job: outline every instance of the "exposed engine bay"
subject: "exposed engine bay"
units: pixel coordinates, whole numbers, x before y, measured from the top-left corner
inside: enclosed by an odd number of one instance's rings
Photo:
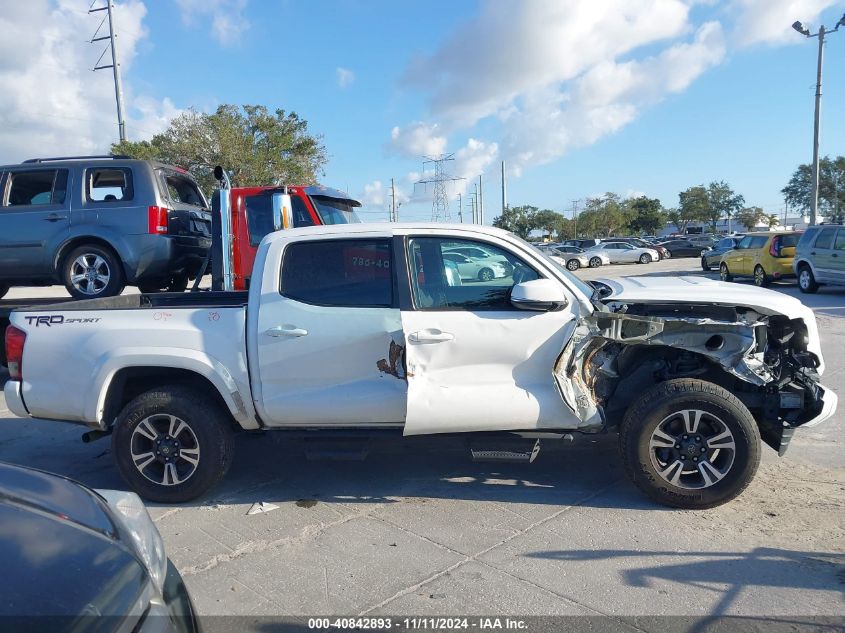
[[[813,419],[821,412],[822,402],[818,371],[822,361],[808,349],[808,331],[804,320],[779,314],[764,314],[750,307],[688,303],[628,302],[611,298],[611,289],[598,282],[594,282],[602,309],[580,319],[574,334],[558,359],[554,372],[561,395],[582,421],[581,431],[596,432],[617,424],[626,408],[642,393],[656,383],[675,378],[695,377],[720,385],[733,393],[745,404],[757,420],[763,441],[783,455],[795,428]]]

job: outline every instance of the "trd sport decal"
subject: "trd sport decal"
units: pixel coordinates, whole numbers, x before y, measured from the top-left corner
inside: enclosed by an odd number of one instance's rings
[[[98,323],[102,318],[66,318],[62,315],[36,316],[28,315],[24,317],[30,325],[35,324],[36,328],[42,325],[49,327],[55,325],[89,323]]]

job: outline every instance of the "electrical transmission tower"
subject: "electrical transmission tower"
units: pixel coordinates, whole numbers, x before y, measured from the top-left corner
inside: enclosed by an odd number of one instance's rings
[[[442,154],[438,156],[424,156],[423,168],[424,172],[426,164],[433,163],[434,167],[434,174],[433,178],[417,181],[415,185],[424,185],[433,184],[432,221],[451,221],[449,206],[448,184],[455,181],[464,180],[464,178],[453,176],[447,173],[446,168],[447,163],[454,160],[454,153],[449,154]]]
[[[91,39],[91,43],[109,40],[109,44],[105,48],[94,66],[94,71],[112,68],[113,72],[119,131],[119,137],[121,141],[126,141],[126,136],[124,110],[122,87],[120,73],[120,65],[118,59],[118,53],[115,44],[116,35],[114,26],[113,9],[113,0],[106,0],[106,6],[89,9],[88,14],[107,10],[107,14],[103,19]],[[112,64],[99,65],[108,50],[111,51]],[[108,19],[109,30],[108,35],[99,36],[100,30]]]

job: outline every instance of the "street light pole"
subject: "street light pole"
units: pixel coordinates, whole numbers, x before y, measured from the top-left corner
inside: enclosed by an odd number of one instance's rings
[[[845,25],[845,15],[838,21],[834,29],[828,30],[822,24],[817,34],[813,34],[798,20],[791,27],[808,38],[818,37],[817,81],[816,85],[815,102],[813,157],[811,208],[810,213],[810,226],[817,225],[819,181],[819,155],[820,133],[820,122],[822,87],[822,77],[825,35],[838,31],[840,26]]]

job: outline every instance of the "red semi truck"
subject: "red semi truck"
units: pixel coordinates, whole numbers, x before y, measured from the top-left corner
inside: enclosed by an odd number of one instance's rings
[[[231,187],[227,176],[221,168],[216,168],[215,175],[222,184],[212,197],[212,241],[211,256],[212,288],[216,290],[248,290],[258,245],[265,236],[274,231],[298,227],[356,223],[361,222],[354,210],[362,204],[342,191],[320,185],[297,186]]]

